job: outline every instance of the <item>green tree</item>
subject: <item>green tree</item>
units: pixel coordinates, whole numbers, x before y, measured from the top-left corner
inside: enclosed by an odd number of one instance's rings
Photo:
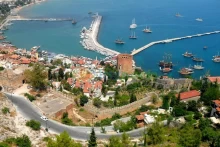
[[[65,131],[59,135],[57,135],[55,140],[50,138],[49,139],[47,143],[47,147],[82,147],[82,145],[78,143],[77,143],[73,140],[71,138],[67,132]]]
[[[16,138],[16,145],[20,147],[31,147],[31,142],[28,136],[24,135],[21,137]]]
[[[158,122],[154,122],[156,123],[153,123],[151,127],[147,128],[147,132],[148,138],[149,138],[151,143],[155,145],[156,144],[158,144],[163,143],[165,134],[164,133],[164,129],[162,125],[161,126]]]
[[[68,118],[68,113],[66,112],[64,113],[63,114],[63,115],[61,119],[62,123],[68,125],[72,126],[73,124],[72,120]]]
[[[119,137],[113,136],[109,138],[109,143],[107,147],[123,147],[123,146]]]
[[[48,74],[48,80],[51,80],[52,79],[52,75],[51,70],[49,67]]]
[[[137,101],[137,99],[134,93],[131,93],[130,99],[130,103]]]
[[[84,103],[85,105],[88,101],[88,97],[84,95],[83,94],[80,98],[80,105],[83,106],[84,106]]]
[[[106,95],[108,90],[106,86],[104,84],[102,87],[102,93],[105,98]]]
[[[64,77],[64,73],[62,68],[60,68],[58,72],[58,78],[60,82]]]
[[[34,130],[40,130],[41,125],[40,122],[33,120],[28,121],[26,122],[26,126],[28,126]]]
[[[0,147],[10,147],[7,143],[3,142],[0,142]]]
[[[179,145],[183,146],[184,147],[199,147],[199,146],[201,142],[201,136],[202,138],[201,131],[199,129],[195,129],[191,126],[189,125],[185,125],[184,128],[183,127],[180,131],[179,142],[178,140]]]
[[[197,112],[198,110],[197,106],[197,102],[193,100],[194,101],[189,101],[188,103],[187,110],[190,111]]]
[[[5,114],[10,113],[10,111],[8,107],[4,107],[3,109],[2,107],[2,113]]]
[[[90,136],[90,139],[88,143],[88,147],[97,147],[96,137],[95,132],[93,126],[92,128]]]
[[[121,140],[124,147],[126,147],[131,146],[131,142],[128,135],[124,132],[121,137]]]
[[[44,67],[43,66],[39,64],[36,64],[34,65],[32,70],[25,70],[24,74],[25,78],[29,83],[30,81],[31,86],[35,89],[43,90],[46,89],[47,82],[46,81],[47,76],[47,72],[46,72]]]
[[[100,108],[102,104],[102,101],[98,98],[94,98],[93,101],[93,105],[97,107],[98,108]]]
[[[169,108],[170,97],[168,95],[164,95],[166,96],[163,96],[163,101],[162,108],[166,109],[167,111]]]

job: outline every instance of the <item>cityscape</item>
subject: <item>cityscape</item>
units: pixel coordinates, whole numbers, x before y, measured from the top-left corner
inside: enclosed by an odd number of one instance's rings
[[[149,16],[145,25],[136,15],[132,16],[127,15],[124,19],[125,24],[116,22],[120,16],[115,15],[118,10],[113,1],[106,1],[106,4],[99,0],[93,2],[76,0],[76,1],[67,0],[66,2],[47,0],[0,0],[0,110],[0,147],[131,147],[154,147],[158,146],[171,147],[220,147],[220,141],[220,59],[218,41],[220,30],[218,21],[207,23],[208,18],[202,15],[194,18],[188,17],[186,12],[178,11],[166,17],[171,17],[175,24],[156,24]],[[173,4],[169,5],[157,2],[149,2],[152,6],[147,6],[146,13],[150,13],[152,10],[159,10],[156,5],[160,6],[161,10],[167,11]],[[164,25],[172,30],[169,37],[163,34],[153,38]],[[59,11],[65,6],[74,6],[78,9],[70,12],[67,7],[65,13]],[[178,25],[183,28],[182,32],[177,33],[175,29]],[[113,26],[117,26],[121,29],[118,33],[118,28],[110,29],[110,20]],[[165,49],[173,45],[177,46],[174,51]],[[213,10],[207,9],[207,13],[217,11],[214,6]],[[188,19],[186,26],[181,24],[184,19]],[[129,1],[127,6],[135,6],[133,2]],[[125,7],[119,7],[124,15]],[[54,7],[50,14],[46,14],[49,9]],[[190,49],[190,43],[197,49]],[[127,5],[119,2],[119,6]],[[133,8],[139,14],[139,9]],[[105,35],[110,37],[103,37],[103,29]],[[105,5],[109,3],[109,10]],[[198,30],[192,31],[194,27]],[[130,22],[125,19],[130,18]]]

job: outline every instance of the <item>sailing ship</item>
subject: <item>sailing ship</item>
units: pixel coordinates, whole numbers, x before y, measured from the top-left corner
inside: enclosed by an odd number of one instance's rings
[[[186,51],[184,54],[181,54],[185,57],[191,57],[195,56],[191,53]]]
[[[193,57],[192,60],[198,62],[202,62],[205,61],[201,58]]]
[[[125,42],[121,39],[119,38],[115,40],[115,43],[118,44],[124,44]]]
[[[205,68],[202,66],[202,62],[201,65],[196,64],[198,65],[194,65],[194,69],[201,70]]]
[[[138,26],[137,25],[135,22],[135,17],[132,21],[132,24],[130,25],[130,29],[134,29]]]
[[[220,58],[219,51],[218,54],[213,56],[213,58]]]
[[[161,67],[163,67],[166,68],[164,67],[169,68],[167,67],[172,68],[173,66],[173,62],[172,64],[171,59],[172,55],[170,54],[165,54],[164,58],[163,56],[164,60],[159,61],[159,66]]]
[[[77,22],[74,18],[72,21],[72,24],[76,24]]]
[[[135,31],[133,31],[132,33],[131,31],[131,36],[128,38],[133,39],[137,39],[137,37],[135,35]]]
[[[152,33],[151,29],[150,28],[146,26],[146,27],[144,30],[143,28],[143,32],[148,33]]]

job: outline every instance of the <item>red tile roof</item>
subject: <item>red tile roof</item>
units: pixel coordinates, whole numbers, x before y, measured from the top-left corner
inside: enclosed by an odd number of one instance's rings
[[[191,90],[193,91],[184,92],[180,93],[180,100],[188,99],[191,98],[195,97],[200,96],[200,92],[195,90]],[[178,93],[176,96],[178,97]]]
[[[67,81],[71,86],[73,83],[73,78],[68,78]]]
[[[220,107],[217,107],[216,109],[219,113],[220,111]]]
[[[138,121],[144,120],[144,115],[137,115],[135,116]]]
[[[85,93],[89,93],[91,88],[92,88],[92,84],[89,82],[85,82],[83,89],[84,94]]]
[[[213,83],[216,82],[217,79],[217,83],[220,83],[220,77],[208,77],[209,81]]]
[[[220,107],[220,100],[213,100],[213,101],[216,105]]]
[[[78,60],[78,62],[77,63],[81,65],[85,64],[84,60]]]

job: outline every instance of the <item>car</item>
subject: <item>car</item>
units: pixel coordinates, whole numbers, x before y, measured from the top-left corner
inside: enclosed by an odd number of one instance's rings
[[[41,119],[45,121],[47,121],[49,119],[45,116],[41,116]]]

